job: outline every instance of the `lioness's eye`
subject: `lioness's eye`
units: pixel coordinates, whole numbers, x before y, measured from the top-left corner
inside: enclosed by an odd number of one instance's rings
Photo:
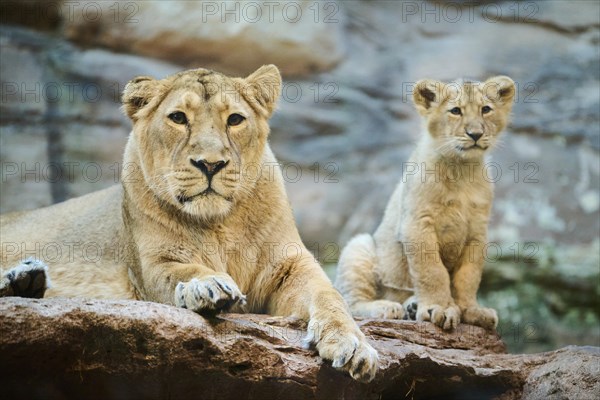
[[[482,114],[486,114],[490,112],[491,110],[492,112],[492,108],[488,106],[483,106],[481,110]]]
[[[230,126],[236,126],[242,123],[245,119],[242,115],[235,113],[229,116],[227,120],[227,124]]]
[[[459,107],[455,107],[451,109],[450,108],[449,112],[454,115],[462,115],[461,109]]]
[[[188,121],[186,115],[182,112],[174,112],[170,114],[167,117],[177,124],[187,124]]]

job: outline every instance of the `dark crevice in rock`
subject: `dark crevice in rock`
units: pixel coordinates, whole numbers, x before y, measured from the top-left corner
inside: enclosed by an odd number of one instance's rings
[[[56,2],[20,1],[17,0],[11,1],[4,0],[0,2],[0,23],[5,24],[10,24],[21,25],[44,31],[53,31],[59,28],[62,18],[60,4]]]
[[[584,34],[588,32],[600,29],[600,24],[593,24],[569,27],[560,25],[553,22],[535,19],[520,18],[495,16],[492,19],[497,22],[512,24],[518,24],[533,25],[536,27],[542,28],[556,33],[574,36]]]
[[[64,165],[64,148],[61,131],[57,122],[58,106],[56,102],[51,101],[47,101],[47,111],[45,117],[46,123],[47,151],[49,164],[54,167],[48,168],[49,174],[48,179],[51,183],[50,187],[53,203],[61,202],[69,198],[69,192],[67,184],[64,180],[60,179],[65,173],[62,166]]]

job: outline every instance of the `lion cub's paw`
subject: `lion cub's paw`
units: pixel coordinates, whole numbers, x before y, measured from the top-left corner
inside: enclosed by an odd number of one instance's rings
[[[194,278],[188,282],[180,282],[177,286],[175,292],[175,304],[179,307],[186,308],[199,313],[213,314],[230,308],[234,305],[239,303],[243,305],[246,301],[246,297],[241,292],[235,283],[231,278],[222,276],[210,276],[202,279]]]
[[[321,327],[317,321],[311,320],[308,327],[308,334],[305,340],[306,347],[311,343],[316,343],[316,347],[321,358],[332,361],[332,367],[348,372],[352,378],[358,381],[368,383],[375,377],[378,366],[378,355],[376,351],[367,341],[360,331],[356,329],[345,329],[336,324],[337,327],[333,324],[322,326]]]
[[[375,300],[356,304],[351,308],[353,315],[371,318],[394,319],[400,319],[404,318],[405,312],[403,307],[400,303],[387,300]]]
[[[498,318],[497,313],[494,309],[490,308],[478,307],[472,307],[463,309],[462,314],[462,318],[465,323],[482,327],[486,329],[491,330],[496,328],[498,323]]]
[[[459,307],[455,305],[451,305],[446,308],[436,304],[427,304],[419,303],[417,310],[416,317],[418,321],[429,321],[442,328],[445,330],[455,329],[460,322],[460,317],[461,315]]]
[[[45,292],[50,286],[50,282],[47,271],[47,267],[44,263],[37,259],[29,258],[16,267],[11,269],[0,278],[0,297],[10,296],[14,296],[30,298],[43,298]]]

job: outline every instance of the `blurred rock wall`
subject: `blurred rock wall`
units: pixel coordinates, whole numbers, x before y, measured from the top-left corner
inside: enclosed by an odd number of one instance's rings
[[[271,143],[282,164],[290,197],[303,238],[324,263],[335,263],[340,249],[352,234],[373,230],[421,132],[420,121],[410,102],[413,83],[423,77],[451,80],[461,77],[482,80],[496,74],[510,75],[519,85],[512,122],[486,171],[498,188],[489,238],[492,244],[484,286],[490,288],[489,302],[502,309],[506,323],[522,324],[524,319],[542,321],[549,319],[536,311],[525,317],[518,313],[524,295],[560,321],[588,326],[581,341],[598,340],[598,321],[600,202],[600,3],[593,1],[488,2],[338,1],[226,2],[202,1],[1,1],[0,5],[0,68],[1,91],[0,114],[1,212],[36,208],[111,185],[118,181],[121,155],[131,123],[119,112],[119,95],[127,81],[138,74],[162,77],[184,68],[207,67],[231,74],[246,75],[262,64],[276,63],[286,78],[281,103],[272,121]],[[570,294],[583,289],[583,299],[573,300],[561,293],[555,301],[549,299],[555,281],[575,282]],[[503,298],[494,298],[495,289],[504,284],[508,291]],[[540,282],[539,293],[516,284]],[[567,318],[573,307],[581,311]]]

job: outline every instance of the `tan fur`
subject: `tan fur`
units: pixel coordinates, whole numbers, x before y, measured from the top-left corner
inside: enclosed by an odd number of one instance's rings
[[[186,307],[196,311],[217,310],[225,303],[232,304],[234,310],[296,316],[309,321],[309,341],[314,342],[321,356],[333,361],[333,366],[347,370],[356,380],[372,380],[377,367],[377,355],[353,321],[341,296],[334,288],[313,256],[302,243],[295,225],[277,162],[267,143],[269,131],[268,121],[275,107],[281,87],[281,78],[276,66],[264,66],[247,78],[231,78],[215,72],[201,69],[186,71],[161,80],[143,77],[132,80],[125,89],[123,99],[125,111],[134,124],[125,152],[121,185],[46,208],[13,216],[2,216],[2,266],[6,268],[31,255],[47,262],[54,287],[46,293],[50,296],[77,296],[107,298],[141,299]],[[211,192],[205,192],[209,186],[208,176],[198,168],[198,160],[226,165],[212,177]],[[53,260],[42,251],[25,254],[23,250],[47,247],[53,242],[63,255]],[[93,247],[94,242],[103,254],[97,259],[83,252],[83,246]],[[238,125],[230,125],[227,120],[234,112],[246,118]],[[171,119],[173,112],[183,112],[188,120],[184,125]]]
[[[427,129],[405,167],[402,180],[388,203],[383,220],[373,236],[363,234],[352,239],[342,251],[337,272],[336,285],[347,301],[354,315],[387,318],[401,318],[405,315],[402,304],[415,294],[418,302],[417,320],[428,320],[445,329],[453,329],[461,319],[467,323],[493,329],[497,324],[496,311],[478,306],[476,295],[480,282],[483,266],[483,249],[487,241],[487,228],[493,197],[493,186],[485,176],[485,154],[497,141],[497,137],[507,123],[515,90],[513,81],[509,77],[499,76],[482,83],[467,82],[446,84],[430,80],[419,81],[416,85],[413,98],[417,111],[425,117]],[[454,115],[449,111],[457,107],[461,110],[461,115]],[[477,141],[467,134],[483,134]],[[492,110],[484,113],[486,105]],[[476,144],[482,148],[469,148]]]

